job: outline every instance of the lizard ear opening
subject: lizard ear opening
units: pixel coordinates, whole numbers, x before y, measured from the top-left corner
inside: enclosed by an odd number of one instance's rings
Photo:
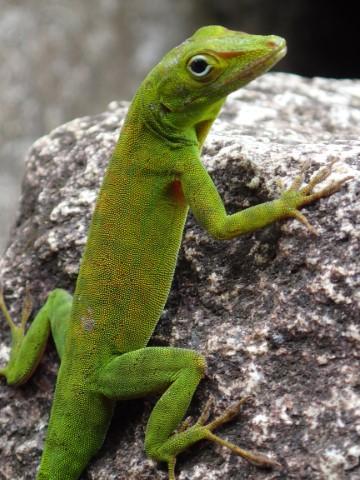
[[[171,113],[172,111],[169,107],[164,104],[165,103],[160,102],[160,107],[164,114],[165,113]]]

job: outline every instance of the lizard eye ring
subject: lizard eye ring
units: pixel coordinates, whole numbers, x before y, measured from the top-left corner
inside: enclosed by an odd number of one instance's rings
[[[195,77],[199,78],[203,78],[207,76],[209,74],[213,67],[212,66],[204,55],[194,55],[189,61],[187,67],[191,74]]]

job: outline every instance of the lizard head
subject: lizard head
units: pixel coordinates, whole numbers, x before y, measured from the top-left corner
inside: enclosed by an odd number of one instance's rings
[[[206,26],[196,31],[194,35],[168,53],[163,59],[150,73],[145,82],[148,95],[150,109],[155,106],[154,101],[161,107],[160,118],[156,119],[164,125],[168,124],[174,127],[185,127],[203,120],[212,115],[215,106],[224,101],[228,94],[238,89],[268,70],[280,60],[286,54],[286,43],[284,39],[273,35],[268,36],[252,35],[242,32],[233,31],[220,26]]]

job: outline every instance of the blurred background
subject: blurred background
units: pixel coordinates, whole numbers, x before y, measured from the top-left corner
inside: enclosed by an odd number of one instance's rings
[[[150,68],[169,49],[182,41],[201,25],[218,24],[251,33],[280,35],[287,39],[289,48],[288,56],[278,65],[280,70],[307,76],[322,76],[340,78],[360,78],[359,45],[359,22],[352,3],[346,0],[335,2],[319,0],[81,0],[0,0],[0,255],[5,246],[10,226],[15,217],[26,150],[36,139],[55,127],[74,118],[103,111],[111,100],[130,100],[139,83]]]

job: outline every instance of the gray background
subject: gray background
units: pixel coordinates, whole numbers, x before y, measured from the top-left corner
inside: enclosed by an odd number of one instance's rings
[[[351,27],[356,18],[344,3],[335,7],[322,0],[315,2],[308,0],[276,1],[266,0],[61,0],[0,0],[0,226],[0,254],[8,238],[10,225],[14,222],[20,191],[20,184],[26,151],[33,141],[58,125],[75,117],[91,114],[104,110],[109,102],[115,99],[130,99],[140,81],[151,66],[159,60],[164,52],[184,39],[201,25],[215,23],[254,33],[273,33],[285,36],[289,44],[289,55],[280,65],[280,69],[311,76],[320,75],[339,77],[360,76],[358,61],[354,63],[351,34],[355,35],[358,30]]]

